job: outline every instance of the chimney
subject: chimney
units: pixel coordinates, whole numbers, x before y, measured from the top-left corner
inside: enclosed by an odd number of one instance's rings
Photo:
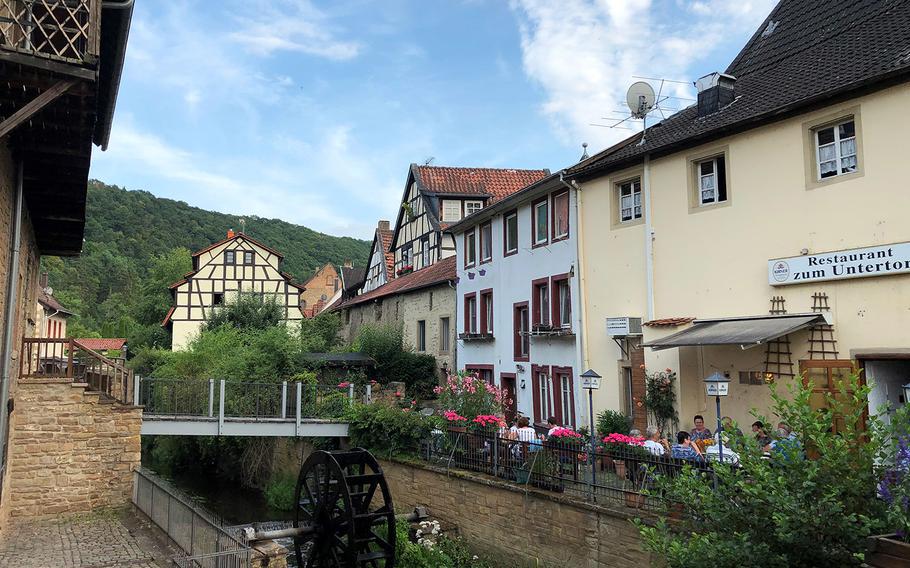
[[[49,276],[47,272],[42,272],[39,277],[39,290],[46,290],[48,286],[49,280]]]
[[[235,235],[235,233],[233,229],[232,228],[227,230],[227,238],[229,239],[234,237]]]
[[[343,267],[346,268],[353,268],[353,264],[352,260],[346,259],[348,260],[344,260]]]
[[[380,220],[378,223],[378,229],[384,231],[389,231],[390,229],[390,222],[387,220]]]
[[[735,77],[725,74],[715,72],[698,79],[695,84],[698,92],[697,99],[697,108],[699,117],[703,117],[717,112],[733,102],[735,98]]]

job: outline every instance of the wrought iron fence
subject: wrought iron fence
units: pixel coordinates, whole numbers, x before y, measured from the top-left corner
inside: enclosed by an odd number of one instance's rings
[[[149,471],[141,468],[135,471],[133,501],[134,505],[164,531],[183,553],[172,559],[175,566],[190,568],[246,568],[250,564],[251,550],[241,533],[227,530],[221,519],[197,505],[190,497]]]
[[[676,476],[686,467],[694,468],[704,476],[706,484],[713,481],[713,471],[708,464],[652,455],[644,448],[630,446],[626,448],[607,450],[600,448],[591,449],[589,444],[582,442],[549,442],[537,441],[525,442],[502,437],[496,432],[480,433],[438,430],[422,445],[420,455],[423,460],[442,466],[484,473],[526,487],[532,487],[562,493],[584,501],[649,510],[662,510],[667,505],[659,490],[658,479]]]
[[[211,394],[213,382],[206,380],[166,379],[155,379],[141,378],[138,382],[138,388],[139,396],[138,403],[144,405],[144,413],[149,414],[178,416],[176,415],[209,416],[209,411],[215,409],[209,404],[213,401]]]

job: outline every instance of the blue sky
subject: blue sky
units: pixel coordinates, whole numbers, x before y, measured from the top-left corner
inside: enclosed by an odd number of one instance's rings
[[[91,175],[103,181],[231,214],[281,218],[331,234],[370,238],[378,218],[394,219],[409,164],[433,157],[436,165],[561,169],[577,160],[586,141],[593,152],[633,133],[589,126],[621,113],[625,91],[638,75],[690,81],[725,66],[773,7],[775,0],[470,0],[457,1],[359,0],[140,0],[137,4],[109,151],[95,153]],[[693,97],[690,86],[671,82],[664,91],[680,97]],[[691,103],[678,98],[667,103],[680,107]]]

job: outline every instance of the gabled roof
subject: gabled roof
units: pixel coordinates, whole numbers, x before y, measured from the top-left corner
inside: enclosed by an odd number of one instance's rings
[[[124,338],[82,338],[74,340],[86,348],[94,351],[121,350],[128,340]]]
[[[37,301],[45,307],[55,311],[66,316],[73,315],[75,314],[67,309],[52,295],[42,288],[38,294]]]
[[[736,77],[734,102],[710,115],[700,118],[694,105],[648,128],[644,144],[637,144],[640,133],[570,168],[568,173],[574,177],[586,178],[625,167],[641,161],[646,154],[657,157],[778,120],[907,80],[910,75],[910,0],[781,0],[725,72]]]
[[[415,291],[431,286],[455,280],[457,276],[456,265],[456,258],[451,256],[420,270],[401,276],[375,289],[342,302],[333,308],[337,310],[350,307],[389,296]]]
[[[276,256],[280,259],[284,259],[284,255],[278,251],[264,244],[241,232],[238,232],[233,235],[197,251],[191,254],[193,257],[197,257],[202,254],[229,242],[242,238],[247,241],[259,247]]]
[[[421,165],[412,164],[411,168],[419,187],[425,192],[432,194],[454,194],[464,196],[482,196],[490,198],[489,205],[550,174],[549,170],[544,169],[536,170],[488,168],[456,167]]]
[[[176,306],[171,306],[168,311],[163,320],[162,321],[161,326],[164,327],[168,326],[171,322],[171,318],[176,308]]]
[[[351,293],[356,293],[356,290],[363,284],[366,274],[366,269],[344,266],[342,266],[340,272],[342,284],[342,288],[345,296]]]

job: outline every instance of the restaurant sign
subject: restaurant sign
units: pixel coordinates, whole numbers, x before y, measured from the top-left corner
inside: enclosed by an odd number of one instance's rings
[[[770,285],[775,286],[812,282],[910,273],[910,242],[893,244],[775,259],[768,261],[768,276]]]

